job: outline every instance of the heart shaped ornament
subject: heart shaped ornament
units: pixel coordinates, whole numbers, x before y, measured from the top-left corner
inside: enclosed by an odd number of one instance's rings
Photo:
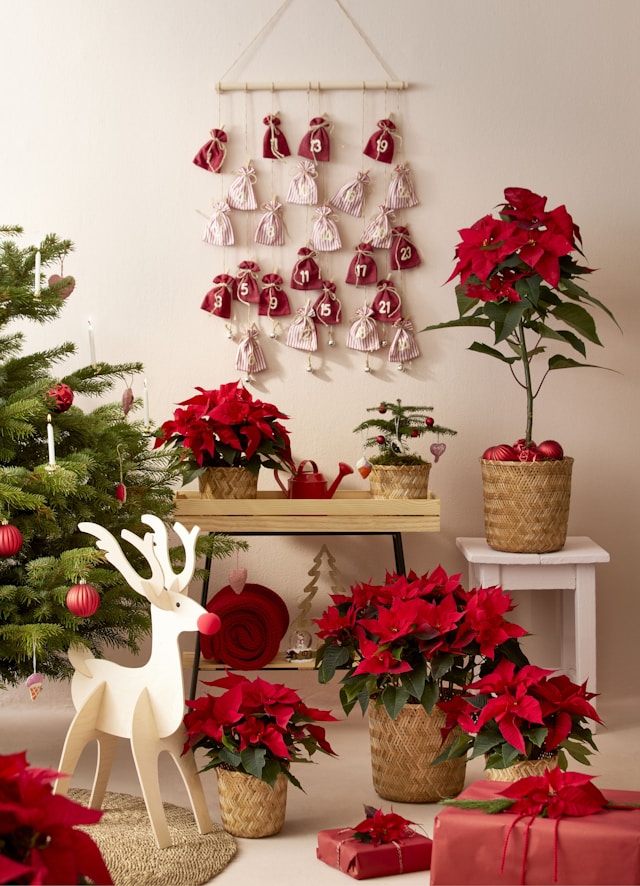
[[[430,450],[434,457],[434,461],[436,464],[441,456],[442,456],[446,449],[446,444],[441,442],[431,443]]]
[[[63,277],[58,274],[53,274],[48,279],[49,286],[56,289],[61,299],[66,299],[73,291],[75,287],[75,279],[70,276]]]
[[[247,570],[244,566],[230,570],[229,575],[229,585],[236,594],[241,594],[247,580]]]

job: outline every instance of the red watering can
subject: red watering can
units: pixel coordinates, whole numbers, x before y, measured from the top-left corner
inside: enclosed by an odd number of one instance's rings
[[[339,474],[327,490],[327,483],[322,474],[318,472],[316,462],[309,460],[302,460],[299,465],[295,474],[288,481],[288,489],[283,485],[277,470],[273,470],[277,482],[287,497],[294,499],[328,499],[332,497],[337,487],[344,476],[353,473],[353,469],[348,465],[342,462],[339,463]],[[308,471],[304,468],[308,465],[312,468]]]

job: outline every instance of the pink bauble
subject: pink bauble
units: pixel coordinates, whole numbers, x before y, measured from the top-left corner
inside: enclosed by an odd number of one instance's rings
[[[500,445],[489,447],[483,454],[482,458],[486,460],[501,461],[518,461],[518,454],[515,449],[507,444],[500,444]]]
[[[99,607],[100,603],[100,595],[95,587],[83,581],[78,584],[73,586],[68,592],[66,596],[66,604],[71,613],[76,616],[81,618],[85,618],[89,617],[95,613]]]
[[[19,552],[22,546],[23,540],[22,534],[18,528],[6,522],[0,525],[0,556],[6,557],[10,557]]]
[[[539,444],[537,448],[539,457],[549,460],[563,460],[564,454],[561,444],[554,440],[545,440]]]

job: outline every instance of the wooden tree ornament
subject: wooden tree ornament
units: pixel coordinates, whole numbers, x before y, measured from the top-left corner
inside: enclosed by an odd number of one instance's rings
[[[203,834],[211,831],[211,820],[193,754],[181,755],[185,741],[183,676],[178,638],[182,632],[198,630],[205,634],[214,634],[221,624],[219,619],[186,594],[195,566],[195,542],[199,532],[198,526],[187,531],[179,522],[173,528],[185,547],[185,566],[178,575],[173,572],[169,558],[167,526],[156,516],[144,515],[141,521],[153,529],[141,539],[126,529],[121,536],[144,555],[151,569],[151,577],[145,580],[132,568],[115,537],[103,527],[92,523],[80,523],[79,529],[95,536],[108,561],[118,569],[132,588],[151,602],[152,648],[148,662],[141,667],[127,667],[106,659],[97,659],[84,647],[72,646],[67,653],[75,671],[71,685],[73,702],[77,712],[68,730],[58,769],[67,775],[56,782],[54,793],[66,794],[74,771],[85,746],[94,739],[98,742],[97,766],[90,798],[90,808],[101,808],[118,739],[129,739],[143,796],[157,845],[163,849],[172,843],[162,803],[158,770],[158,755],[166,750],[176,763],[188,792],[199,832]]]

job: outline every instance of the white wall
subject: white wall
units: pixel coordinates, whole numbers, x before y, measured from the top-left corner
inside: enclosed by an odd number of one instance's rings
[[[493,208],[506,186],[519,185],[548,195],[550,206],[565,203],[582,230],[588,262],[599,271],[590,278],[589,290],[613,309],[625,334],[603,320],[599,325],[605,352],[589,355],[617,372],[586,370],[552,374],[538,404],[535,435],[559,439],[575,460],[570,534],[589,535],[611,552],[611,564],[598,569],[599,689],[615,696],[635,690],[637,626],[640,614],[634,567],[638,519],[638,319],[635,258],[638,239],[640,123],[634,109],[639,81],[637,46],[640,7],[635,0],[537,0],[465,0],[345,0],[346,6],[397,76],[412,83],[403,95],[344,93],[217,96],[213,86],[277,9],[280,0],[113,0],[109,2],[2,0],[0,73],[3,90],[0,180],[1,222],[24,224],[30,243],[49,230],[75,241],[76,251],[64,267],[78,282],[58,325],[30,331],[30,346],[68,339],[79,344],[78,363],[88,363],[87,319],[92,318],[99,359],[144,361],[154,422],[161,423],[196,384],[211,388],[235,378],[235,344],[225,339],[224,324],[198,310],[212,277],[250,255],[251,227],[243,219],[235,229],[242,247],[224,251],[202,243],[203,217],[250,154],[259,169],[258,199],[269,199],[272,186],[284,197],[297,158],[272,170],[260,156],[261,118],[273,109],[281,110],[293,151],[318,107],[334,120],[334,159],[324,174],[327,193],[360,168],[361,138],[386,111],[395,115],[403,138],[401,152],[411,163],[421,204],[404,215],[423,253],[424,265],[402,277],[405,308],[418,328],[455,316],[453,285],[444,288],[459,230]],[[454,543],[457,535],[483,535],[479,456],[486,446],[523,435],[524,399],[501,365],[466,351],[472,336],[457,330],[418,336],[423,356],[403,375],[376,358],[369,376],[359,355],[345,348],[346,325],[334,350],[322,345],[309,375],[305,355],[268,340],[269,323],[262,326],[270,370],[259,377],[253,391],[290,414],[296,456],[314,459],[331,478],[340,459],[354,464],[361,453],[353,428],[381,398],[433,405],[438,419],[460,431],[432,473],[432,485],[442,498],[442,529],[438,535],[404,538],[408,565],[421,572],[440,563],[452,572],[464,569]],[[329,0],[296,0],[230,72],[231,80],[382,79],[386,74]],[[322,539],[255,539],[247,561],[251,580],[268,584],[294,605]],[[391,542],[325,538],[347,581],[381,577],[392,562]],[[212,127],[224,122],[231,138],[225,177],[210,176],[190,163]],[[288,275],[307,224],[306,209],[287,207],[287,224],[293,235],[286,248],[260,253],[264,268]],[[343,225],[344,253],[327,259],[327,272],[340,280],[363,225],[348,219]],[[360,300],[344,285],[339,290],[347,319]],[[344,485],[364,488],[357,475]]]

